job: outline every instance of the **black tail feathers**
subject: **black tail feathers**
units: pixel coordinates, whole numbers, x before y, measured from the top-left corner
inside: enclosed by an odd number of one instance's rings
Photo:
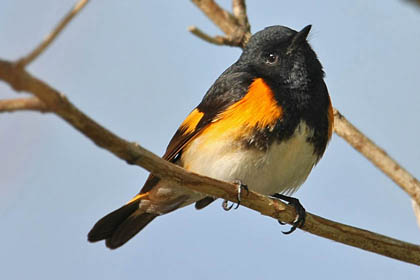
[[[102,240],[106,240],[106,246],[111,249],[116,249],[124,244],[141,230],[154,219],[158,215],[150,213],[140,212],[138,199],[108,214],[97,222],[88,234],[88,241],[95,242]]]

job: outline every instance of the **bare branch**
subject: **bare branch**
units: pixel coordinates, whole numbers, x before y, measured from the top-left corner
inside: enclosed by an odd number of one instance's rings
[[[47,35],[41,43],[30,53],[26,56],[22,58],[17,62],[19,66],[23,68],[28,65],[40,55],[53,41],[61,32],[74,17],[78,14],[89,1],[90,0],[80,0],[73,8],[72,10],[68,12],[65,16],[52,31],[51,33]]]
[[[230,34],[234,33],[237,26],[236,20],[235,20],[234,16],[219,6],[215,1],[211,0],[192,0],[193,3],[209,18],[226,34]]]
[[[243,48],[246,44],[251,36],[250,30],[249,23],[247,24],[246,10],[244,1],[235,1],[234,5],[234,12],[240,17],[238,18],[222,8],[216,3],[212,0],[192,0],[193,3],[215,24],[225,33],[228,39],[223,45],[233,46],[237,46]],[[203,39],[205,38],[198,36]]]
[[[232,3],[232,8],[233,14],[238,21],[238,22],[243,28],[245,32],[250,32],[250,26],[246,10],[246,5],[245,0],[233,0]]]
[[[205,33],[197,27],[195,26],[191,26],[187,29],[193,34],[205,41],[212,44],[221,45],[236,46],[235,43],[236,42],[231,41],[229,38],[221,36],[217,36],[213,37]]]
[[[420,0],[403,0],[406,2],[416,5],[418,9],[420,6]]]
[[[45,103],[49,108],[75,128],[90,139],[97,145],[111,152],[115,155],[129,163],[143,167],[157,176],[200,192],[232,201],[236,201],[236,186],[207,177],[191,173],[178,166],[164,160],[134,143],[129,142],[121,138],[104,128],[75,107],[65,96],[44,82],[31,75],[22,68],[11,62],[0,60],[0,78],[18,91],[23,91],[32,93]],[[303,230],[335,241],[410,263],[420,265],[420,246],[404,242],[367,231],[328,220],[308,213]],[[243,197],[241,204],[264,215],[292,223],[296,214],[294,208],[279,201],[251,191],[248,196]]]
[[[80,1],[73,11],[78,10],[71,16],[67,16],[50,35],[52,39],[47,38],[37,49],[18,63],[0,60],[0,79],[5,81],[17,91],[25,91],[33,94],[48,108],[90,139],[97,145],[111,152],[115,155],[129,163],[143,167],[159,177],[209,195],[236,201],[236,189],[234,185],[191,173],[175,165],[164,160],[134,143],[130,143],[107,130],[79,110],[61,93],[44,82],[34,77],[25,70],[24,66],[31,62],[47,47],[77,12],[88,2]],[[420,246],[404,242],[367,231],[324,219],[315,215],[308,213],[305,225],[302,230],[345,244],[414,264],[420,265]],[[246,13],[244,1],[234,1],[234,12],[235,16],[223,10],[213,0],[191,0],[198,6],[227,34],[227,42],[236,42],[235,45],[243,47],[251,35],[244,27]],[[278,201],[251,191],[248,196],[243,198],[242,205],[257,211],[264,215],[287,222],[292,223],[296,215],[294,208]],[[359,138],[362,134],[353,127],[357,132],[346,137],[357,139],[354,146],[364,150],[365,146],[370,147],[369,139]],[[346,124],[344,118],[337,111],[335,115],[336,123],[336,132],[340,130],[340,125]],[[197,29],[193,34],[200,33],[200,38],[210,37]],[[343,135],[353,130],[344,125]],[[372,153],[386,155],[380,148],[375,147],[379,150]],[[406,171],[396,165],[399,170]],[[407,184],[404,179],[402,184]]]
[[[38,111],[43,113],[48,112],[50,112],[46,105],[41,101],[38,98],[32,97],[28,98],[22,98],[10,99],[0,100],[0,112],[10,112],[26,110]]]
[[[418,226],[420,227],[420,206],[416,201],[412,199],[412,205],[414,213],[416,217]]]
[[[335,109],[334,112],[335,121],[334,126],[334,131],[354,148],[366,157],[370,161],[390,178],[408,194],[414,200],[420,205],[420,182],[394,160],[381,148],[363,134],[346,119],[339,111]]]

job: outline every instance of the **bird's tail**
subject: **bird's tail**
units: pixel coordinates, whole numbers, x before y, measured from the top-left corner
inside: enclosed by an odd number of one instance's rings
[[[92,242],[96,242],[101,240],[105,240],[106,246],[111,249],[116,249],[124,244],[153,220],[153,219],[159,215],[156,214],[144,212],[144,210],[139,209],[139,205],[142,195],[138,195],[128,203],[120,208],[108,214],[97,222],[88,234],[88,241]]]

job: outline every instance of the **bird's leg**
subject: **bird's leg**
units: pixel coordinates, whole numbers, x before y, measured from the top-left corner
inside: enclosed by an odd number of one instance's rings
[[[243,184],[240,180],[236,180],[235,179],[234,184],[237,185],[237,198],[238,202],[235,208],[233,209],[238,209],[238,208],[240,205],[241,201],[241,197],[242,189],[246,191],[248,196],[249,192],[249,190],[247,185]],[[227,211],[231,210],[234,204],[233,202],[232,205],[228,206],[228,201],[226,200],[224,200],[222,204],[223,209],[226,211]]]
[[[302,227],[305,223],[306,215],[306,211],[304,207],[301,204],[298,199],[288,196],[280,194],[275,194],[271,196],[278,199],[280,199],[287,202],[295,208],[297,215],[292,225],[292,227],[289,231],[285,232],[281,231],[285,234],[289,234],[293,232],[298,227]],[[279,220],[278,222],[282,225],[285,225],[285,223]]]

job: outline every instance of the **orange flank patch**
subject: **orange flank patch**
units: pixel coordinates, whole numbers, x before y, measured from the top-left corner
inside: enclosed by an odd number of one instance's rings
[[[149,192],[145,192],[147,193],[141,193],[132,198],[131,200],[126,203],[127,204],[131,204],[129,203],[133,202],[137,200],[140,200],[148,196]]]
[[[230,127],[245,126],[251,129],[255,127],[261,129],[269,126],[273,126],[283,114],[282,109],[277,103],[271,90],[262,78],[256,78],[250,86],[248,92],[241,100],[227,108],[219,117],[226,125],[230,124],[232,126]]]
[[[201,119],[203,117],[204,113],[199,111],[197,108],[190,113],[181,125],[181,128],[185,130],[183,134],[188,134],[193,132]]]
[[[330,139],[332,135],[334,124],[334,117],[333,108],[330,101],[329,107],[328,110],[328,139]]]
[[[258,128],[261,129],[268,127],[274,126],[278,120],[283,116],[283,109],[278,105],[273,93],[262,78],[258,78],[249,86],[248,93],[240,100],[226,109],[226,110],[217,117],[223,127],[227,129],[230,128],[240,127],[248,129]]]
[[[282,108],[278,105],[273,93],[269,87],[262,78],[256,78],[249,87],[248,92],[242,99],[228,107],[225,111],[218,115],[210,126],[204,131],[202,135],[207,134],[210,138],[219,137],[227,131],[231,132],[230,136],[237,138],[245,136],[255,128],[260,129],[269,128],[273,128],[277,121],[281,118],[283,113]]]

